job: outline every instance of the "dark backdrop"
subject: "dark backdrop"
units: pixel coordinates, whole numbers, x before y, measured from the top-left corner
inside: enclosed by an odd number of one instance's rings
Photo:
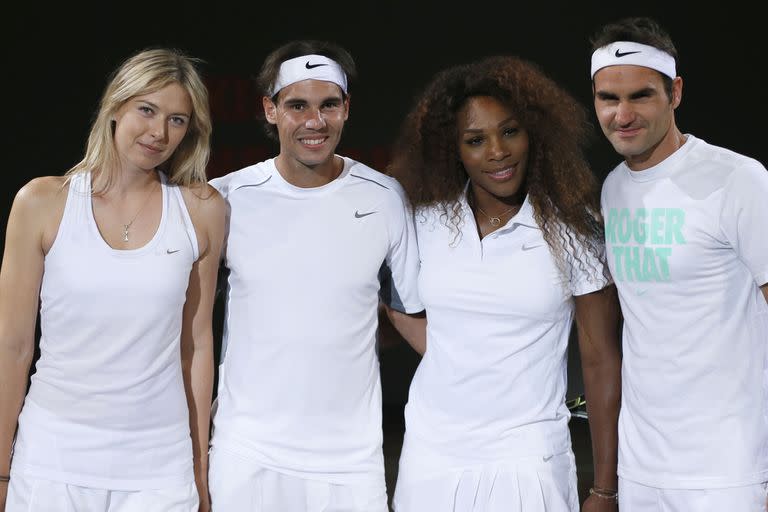
[[[331,39],[347,47],[356,59],[360,76],[352,91],[352,111],[340,151],[381,169],[388,163],[389,148],[401,120],[419,90],[437,69],[492,54],[516,54],[534,61],[591,109],[588,36],[603,23],[626,15],[651,15],[670,31],[680,52],[679,72],[684,78],[683,102],[676,117],[681,130],[768,162],[762,130],[768,112],[763,78],[767,47],[763,19],[745,2],[718,3],[716,8],[702,8],[700,3],[616,1],[608,2],[485,2],[458,0],[449,2],[246,2],[237,6],[221,2],[174,4],[105,2],[86,9],[70,3],[47,8],[38,2],[17,3],[13,12],[3,12],[2,30],[4,129],[2,154],[5,173],[0,193],[0,218],[4,227],[14,193],[34,176],[62,173],[81,158],[90,121],[109,72],[124,58],[143,47],[159,45],[175,46],[207,62],[203,67],[211,93],[214,127],[211,178],[274,154],[275,148],[263,135],[256,116],[260,103],[250,84],[266,54],[280,44],[296,38]],[[619,160],[597,130],[587,155],[600,179]],[[400,402],[407,382],[391,379],[390,398]]]

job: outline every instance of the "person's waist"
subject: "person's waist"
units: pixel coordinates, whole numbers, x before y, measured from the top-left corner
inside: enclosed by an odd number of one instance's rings
[[[263,440],[248,439],[233,433],[219,431],[214,432],[211,443],[212,452],[220,450],[256,466],[282,473],[312,480],[320,480],[338,484],[376,482],[383,479],[384,472],[382,447],[380,437],[378,442],[366,441],[357,446],[336,446],[331,448],[326,445],[312,445],[299,442],[292,446]]]
[[[66,393],[50,394],[35,393],[31,388],[19,418],[19,423],[38,426],[45,426],[45,430],[52,432],[73,432],[91,439],[108,438],[122,438],[127,441],[134,437],[150,436],[161,442],[189,435],[189,414],[185,396],[166,395],[156,396],[146,400],[121,400],[117,401],[90,399],[86,396],[74,396]]]

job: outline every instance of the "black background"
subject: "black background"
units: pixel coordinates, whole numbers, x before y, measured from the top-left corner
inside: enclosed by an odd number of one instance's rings
[[[289,2],[128,3],[106,2],[87,7],[69,3],[47,7],[34,1],[3,8],[2,32],[4,128],[2,157],[4,172],[0,194],[0,220],[5,223],[14,193],[28,180],[39,175],[61,174],[81,159],[90,122],[109,73],[126,57],[145,46],[174,46],[206,61],[203,69],[211,91],[214,122],[213,155],[209,175],[214,177],[272,155],[277,150],[264,136],[256,117],[260,104],[249,83],[265,56],[277,46],[292,39],[315,38],[332,40],[350,49],[358,65],[359,79],[353,86],[351,113],[340,151],[381,169],[388,162],[388,149],[415,95],[438,69],[492,54],[515,54],[536,62],[591,110],[588,37],[603,23],[632,14],[654,16],[672,35],[680,55],[677,72],[684,78],[683,102],[676,115],[680,130],[767,162],[768,154],[763,134],[767,112],[764,80],[767,50],[764,18],[756,14],[752,3],[718,2],[704,9],[699,2],[645,2],[625,0],[606,2],[576,2],[456,0],[452,2]],[[619,161],[597,128],[587,156],[600,179]]]

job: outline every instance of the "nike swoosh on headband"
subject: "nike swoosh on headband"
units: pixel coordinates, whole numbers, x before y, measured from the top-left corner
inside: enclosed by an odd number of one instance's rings
[[[673,79],[677,76],[675,58],[665,51],[652,46],[631,41],[615,41],[597,49],[592,53],[590,68],[590,77],[594,78],[597,71],[608,66],[621,65],[631,65],[647,67],[655,70]]]
[[[640,51],[636,51],[622,52],[618,49],[617,49],[614,55],[616,56],[614,57],[620,58],[628,55],[640,53]]]
[[[316,64],[310,64],[310,62],[308,60],[305,65],[306,69],[311,69],[322,66],[326,66],[329,65],[324,63]]]

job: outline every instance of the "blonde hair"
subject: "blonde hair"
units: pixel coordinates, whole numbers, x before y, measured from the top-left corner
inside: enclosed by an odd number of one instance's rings
[[[192,105],[192,113],[188,129],[182,141],[168,160],[162,164],[162,169],[167,175],[170,182],[186,186],[207,181],[206,170],[210,152],[209,142],[212,129],[207,90],[196,67],[199,60],[187,56],[175,49],[145,49],[124,61],[113,74],[102,96],[97,114],[90,131],[85,155],[82,160],[67,172],[66,176],[86,172],[93,172],[94,194],[104,193],[111,185],[119,168],[119,160],[114,142],[114,116],[125,103],[135,97],[157,91],[172,83],[178,83],[189,95]]]

